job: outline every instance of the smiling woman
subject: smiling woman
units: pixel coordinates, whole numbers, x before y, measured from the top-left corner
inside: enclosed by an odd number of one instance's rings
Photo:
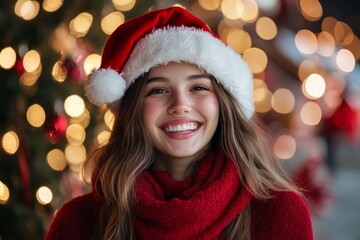
[[[313,239],[312,227],[307,206],[299,193],[289,180],[279,164],[270,154],[254,112],[252,81],[251,71],[240,55],[227,46],[214,35],[205,23],[179,6],[166,9],[152,11],[121,25],[109,38],[104,48],[101,67],[90,74],[85,86],[88,98],[97,105],[108,104],[114,111],[116,118],[109,142],[95,151],[87,161],[86,167],[92,171],[92,191],[65,204],[57,213],[47,235],[47,239],[198,239],[307,240]]]

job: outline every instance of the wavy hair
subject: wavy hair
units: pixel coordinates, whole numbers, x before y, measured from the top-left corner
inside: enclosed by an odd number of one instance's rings
[[[119,239],[124,240],[135,239],[132,223],[132,205],[135,200],[134,185],[137,177],[153,163],[154,151],[149,137],[144,129],[141,117],[147,74],[138,79],[129,87],[120,103],[113,131],[109,140],[108,144],[96,150],[86,162],[85,169],[92,168],[92,186],[95,193],[103,202],[100,214],[100,222],[96,231],[97,238],[108,239]],[[229,158],[234,160],[239,175],[245,187],[257,198],[266,199],[271,197],[270,191],[298,191],[291,183],[284,170],[271,154],[268,147],[259,120],[255,118],[248,120],[241,110],[240,105],[233,96],[214,79],[212,79],[215,90],[219,99],[220,114],[218,127],[212,141],[213,146],[218,146]],[[227,228],[224,233],[224,239],[250,239],[250,203],[245,209]]]

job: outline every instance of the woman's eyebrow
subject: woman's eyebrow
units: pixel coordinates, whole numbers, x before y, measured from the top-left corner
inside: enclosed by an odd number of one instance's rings
[[[153,77],[148,79],[147,80],[147,84],[154,82],[169,82],[169,79],[164,77]]]
[[[192,75],[187,77],[188,80],[193,80],[205,78],[211,80],[211,76],[208,74],[195,74],[197,75]]]
[[[188,80],[204,79],[208,79],[211,80],[211,76],[207,74],[194,74],[196,75],[191,75],[185,78]],[[154,77],[147,79],[147,84],[154,82],[169,82],[170,80],[168,78],[164,77]]]

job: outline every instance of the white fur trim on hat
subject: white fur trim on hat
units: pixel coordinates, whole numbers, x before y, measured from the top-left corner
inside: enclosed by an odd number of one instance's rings
[[[116,71],[112,69],[100,69],[96,70],[93,70],[88,77],[85,83],[85,93],[91,102],[97,105],[108,104],[115,102],[123,97],[126,89],[126,85],[125,81],[121,75]]]
[[[184,27],[168,27],[170,28],[158,29],[141,39],[136,45],[122,71],[128,87],[132,84],[135,79],[147,72],[153,67],[159,65],[166,64],[172,61],[181,62],[181,61],[195,64],[202,69],[216,78],[218,82],[226,88],[229,92],[233,94],[240,104],[245,115],[249,118],[254,114],[252,74],[248,66],[238,53],[231,48],[227,46],[220,40],[211,35],[210,33],[192,28]]]

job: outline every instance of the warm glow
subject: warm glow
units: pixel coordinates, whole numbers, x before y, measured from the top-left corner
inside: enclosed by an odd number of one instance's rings
[[[45,11],[50,12],[54,12],[58,10],[63,4],[63,1],[65,0],[44,0],[42,6]]]
[[[251,38],[249,34],[245,31],[243,29],[237,28],[227,28],[222,31],[221,36],[227,44],[229,46],[239,53],[243,53],[243,52],[251,47]]]
[[[31,72],[24,72],[21,76],[19,81],[21,85],[30,87],[34,85],[36,83],[40,76],[42,71],[42,65],[40,65],[35,71]]]
[[[65,151],[65,155],[67,162],[71,165],[79,165],[83,164],[86,158],[86,150],[84,146],[82,145],[72,144],[70,144],[66,146]]]
[[[7,48],[2,49],[0,53],[0,67],[4,68],[5,69],[9,69],[11,68],[15,65],[16,61],[16,54],[15,50],[11,47],[5,47]]]
[[[254,88],[253,97],[253,101],[256,102],[261,102],[265,100],[267,96],[268,92],[268,88],[266,84],[263,80],[255,78],[253,81]]]
[[[353,32],[351,28],[346,23],[339,21],[337,21],[334,27],[334,35],[335,41],[341,44],[343,43],[347,36],[352,36],[353,34]]]
[[[52,201],[53,197],[53,193],[52,192],[48,187],[44,186],[41,186],[36,192],[36,198],[39,203],[43,205],[47,205],[48,204]]]
[[[285,159],[283,160],[289,159],[294,156],[297,146],[295,139],[291,136],[285,134],[280,136],[275,140],[273,148],[274,148],[274,152],[275,156],[281,159]]]
[[[272,107],[274,110],[275,111],[281,114],[287,114],[294,110],[295,104],[295,98],[293,94],[290,90],[283,88],[278,88],[273,94],[271,101]]]
[[[73,117],[77,117],[81,115],[85,110],[85,105],[84,101],[80,96],[76,95],[72,95],[67,98],[66,99],[64,103],[65,112],[70,116]]]
[[[135,6],[136,2],[136,0],[112,0],[114,6],[118,11],[122,11],[122,12],[126,11],[130,11]]]
[[[198,0],[200,6],[205,9],[208,10],[215,10],[219,8],[220,4],[220,0]]]
[[[310,99],[317,99],[323,96],[325,92],[326,88],[326,84],[324,79],[321,75],[317,74],[311,74],[310,76],[305,79],[305,81],[303,81],[302,88],[303,94]]]
[[[233,19],[239,19],[243,15],[244,9],[244,5],[243,1],[235,0],[223,0],[221,3],[221,10],[223,14],[226,18]]]
[[[318,104],[317,104],[314,102],[307,102],[301,109],[300,114],[302,121],[306,124],[312,126],[319,124],[320,121],[322,117],[322,113],[321,109]]]
[[[70,121],[70,123],[77,123],[81,125],[84,129],[89,125],[90,121],[90,113],[88,109],[85,109],[85,110],[80,116],[76,117],[72,117]]]
[[[322,17],[323,11],[321,4],[318,0],[300,0],[299,3],[301,12],[305,19],[309,20],[310,21],[316,21],[320,19]]]
[[[97,136],[98,145],[101,146],[105,145],[109,140],[111,135],[111,132],[109,131],[104,131],[100,132]]]
[[[31,20],[37,16],[39,12],[40,6],[39,2],[27,0],[28,1],[18,1],[19,5],[17,6],[18,8],[18,15],[24,19],[25,20]]]
[[[24,67],[27,72],[31,72],[35,71],[39,67],[41,63],[41,59],[40,55],[37,51],[33,50],[30,50],[30,51],[26,53],[23,59],[23,63]]]
[[[45,110],[38,104],[34,104],[28,108],[26,115],[28,121],[31,126],[36,127],[40,127],[44,124],[46,117]]]
[[[125,22],[125,17],[123,13],[116,11],[114,12],[113,12],[104,17],[101,21],[101,28],[104,33],[108,35],[115,31],[116,28]]]
[[[77,40],[74,36],[69,33],[68,28],[68,27],[61,24],[53,31],[49,40],[51,47],[57,52],[63,54],[61,55],[68,54],[69,54],[75,51],[77,47]]]
[[[104,121],[107,127],[111,130],[112,130],[114,125],[115,117],[114,113],[109,109],[105,112],[104,117]]]
[[[298,74],[300,80],[303,81],[310,75],[314,73],[316,73],[320,75],[322,75],[326,74],[326,71],[323,66],[315,64],[313,61],[308,59],[309,60],[305,60],[299,65]]]
[[[84,70],[86,74],[87,75],[91,73],[91,72],[94,68],[97,69],[100,67],[101,61],[101,56],[98,54],[91,54],[87,56],[84,62]]]
[[[322,31],[324,32],[319,33],[318,37],[318,52],[323,56],[329,57],[330,56],[334,53],[335,49],[335,41],[332,35],[328,32]]]
[[[352,35],[353,37],[351,38],[352,40],[346,43],[345,48],[352,52],[352,53],[357,62],[358,61],[360,60],[360,50],[359,52],[360,46],[360,40],[357,36],[353,35]]]
[[[76,37],[81,37],[85,36],[88,32],[91,26],[93,21],[93,17],[91,14],[84,12],[78,15],[70,22],[69,27],[71,34],[75,36]]]
[[[321,25],[322,31],[324,31],[328,32],[333,35],[334,33],[334,29],[337,22],[337,20],[335,18],[331,17],[325,17],[324,20],[323,20]]]
[[[270,40],[274,38],[277,34],[277,27],[275,23],[271,18],[265,17],[260,17],[257,21],[255,26],[256,32],[259,36],[261,38],[265,40]]]
[[[19,139],[17,134],[13,131],[8,131],[10,132],[7,132],[3,135],[1,143],[2,147],[6,153],[11,154],[15,154],[19,147]]]
[[[56,171],[60,171],[64,170],[67,165],[66,159],[65,158],[65,154],[59,149],[52,149],[52,150],[48,152],[46,159],[47,159],[47,162],[52,169]]]
[[[7,186],[1,181],[0,182],[0,204],[4,205],[5,204],[7,203],[10,197],[10,192]]]
[[[336,56],[336,63],[338,68],[342,71],[346,73],[349,73],[353,71],[355,67],[356,61],[355,63],[355,59],[353,55],[349,50],[345,49],[340,49]]]
[[[312,54],[316,52],[318,48],[317,43],[317,38],[315,34],[308,30],[305,29],[298,31],[295,37],[295,42],[296,46],[301,53],[306,54]]]
[[[64,82],[67,77],[68,73],[66,66],[65,67],[62,61],[57,61],[54,65],[52,69],[52,76],[55,81],[60,82]]]
[[[240,17],[244,22],[249,22],[247,23],[254,22],[257,18],[259,13],[259,9],[257,3],[253,0],[246,0],[248,1],[243,1],[244,9]]]
[[[75,123],[74,123],[70,125],[69,125],[66,131],[66,137],[69,142],[69,143],[76,144],[81,144],[84,142],[86,135],[85,129],[79,124]]]
[[[267,65],[268,60],[267,57],[267,56],[264,51],[259,48],[251,48],[247,50],[246,50],[243,55],[244,60],[248,63],[250,68],[253,73],[260,73],[264,71]]]
[[[268,90],[264,91],[264,90],[260,88],[256,88],[254,94],[255,97],[258,93],[257,94],[258,89],[261,93],[259,94],[263,94],[261,101],[258,101],[254,102],[256,112],[260,113],[264,113],[269,112],[272,108],[271,102],[272,98],[272,93]]]

